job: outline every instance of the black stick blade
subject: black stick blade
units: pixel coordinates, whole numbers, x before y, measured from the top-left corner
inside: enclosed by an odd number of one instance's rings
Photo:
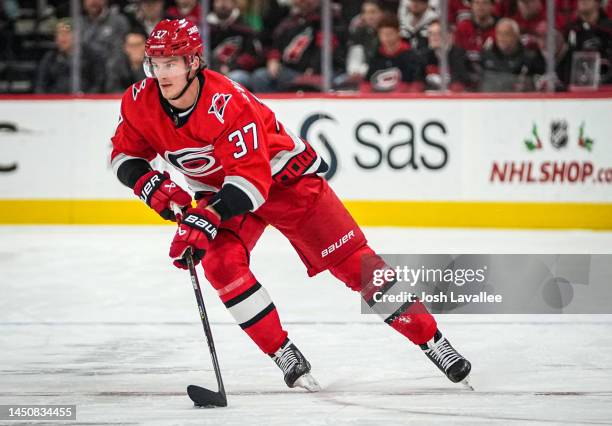
[[[204,388],[194,385],[189,385],[187,388],[187,392],[189,397],[193,401],[195,406],[200,407],[206,407],[210,408],[217,407],[227,407],[227,400],[225,396],[218,392],[214,392],[208,389]]]

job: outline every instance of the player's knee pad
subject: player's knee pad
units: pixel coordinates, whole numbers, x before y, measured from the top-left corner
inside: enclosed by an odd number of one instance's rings
[[[372,249],[368,245],[364,245],[355,251],[341,262],[329,268],[329,270],[334,276],[342,281],[351,289],[355,291],[361,291],[364,284],[364,280],[368,281],[370,280],[365,278],[370,276],[369,271],[370,267],[368,265],[370,264],[372,259],[378,259],[378,257]]]

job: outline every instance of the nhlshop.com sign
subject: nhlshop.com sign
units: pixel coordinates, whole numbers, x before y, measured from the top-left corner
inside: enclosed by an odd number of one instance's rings
[[[565,160],[561,161],[539,160],[541,161],[528,160],[526,161],[492,161],[490,181],[494,183],[520,184],[580,184],[584,185],[603,184],[612,184],[612,167],[599,166],[590,161]],[[531,137],[523,139],[523,144],[526,151],[535,153],[541,150],[546,157],[545,150],[567,150],[569,154],[581,149],[591,153],[596,145],[596,141],[586,134],[585,123],[580,124],[578,136],[575,140],[570,140],[568,120],[557,120],[550,123],[549,141],[543,141],[537,125],[533,123]]]
[[[610,137],[612,126],[609,116],[612,104],[609,100],[594,99],[590,100],[541,100],[491,101],[486,105],[481,101],[475,102],[468,116],[475,125],[464,129],[464,170],[463,199],[490,201],[561,202],[612,202],[612,143]]]

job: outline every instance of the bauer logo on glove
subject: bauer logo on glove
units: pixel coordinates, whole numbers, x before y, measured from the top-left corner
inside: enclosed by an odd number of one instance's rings
[[[199,228],[208,234],[210,239],[215,238],[217,233],[217,228],[212,224],[203,218],[194,214],[190,214],[184,219],[184,223],[191,224]]]
[[[162,173],[152,170],[144,175],[139,179],[134,187],[134,193],[142,199],[145,203],[159,214],[163,219],[175,221],[175,216],[171,207],[172,203],[182,208],[190,205],[192,199],[190,195],[174,182],[170,178],[167,172]]]
[[[187,265],[183,257],[190,246],[193,252],[194,264],[197,264],[204,256],[205,252],[208,248],[210,241],[216,237],[220,223],[220,220],[212,211],[200,208],[189,208],[186,212],[184,218],[178,228],[171,245],[169,256],[174,260],[173,264],[179,268],[186,269]]]

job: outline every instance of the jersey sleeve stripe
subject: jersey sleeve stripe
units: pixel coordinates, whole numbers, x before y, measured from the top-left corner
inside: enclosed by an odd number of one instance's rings
[[[234,186],[244,192],[250,200],[253,207],[251,211],[254,211],[260,207],[265,201],[264,197],[256,187],[250,182],[242,176],[226,176],[224,180],[224,185],[229,184]]]
[[[141,160],[148,161],[146,158],[130,156],[126,154],[120,153],[119,153],[112,159],[111,164],[113,171],[116,176],[118,175],[118,171],[120,166],[127,161],[136,159]]]
[[[273,176],[278,173],[291,159],[305,150],[306,146],[304,142],[287,129],[285,129],[286,133],[290,136],[294,143],[294,148],[290,151],[284,150],[277,153],[270,161],[271,172]]]

